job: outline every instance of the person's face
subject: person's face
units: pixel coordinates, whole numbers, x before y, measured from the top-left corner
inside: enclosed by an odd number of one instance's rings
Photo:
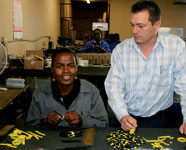
[[[99,31],[95,31],[94,34],[94,40],[96,41],[100,41],[101,37],[101,33]]]
[[[130,22],[132,27],[132,31],[134,38],[136,42],[136,43],[141,44],[145,44],[150,42],[157,37],[157,33],[158,29],[160,26],[160,21],[155,22],[154,26],[149,20],[149,12],[147,11],[141,11],[143,12],[133,13],[131,16],[131,20]]]
[[[77,67],[74,61],[73,56],[72,54],[68,53],[59,53],[61,54],[57,54],[54,61],[54,66],[52,67],[52,71],[55,77],[55,80],[60,84],[64,86],[69,86],[73,84],[76,76],[77,68]]]

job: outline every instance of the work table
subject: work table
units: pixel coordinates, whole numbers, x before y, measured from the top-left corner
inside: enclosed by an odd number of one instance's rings
[[[84,147],[78,149],[95,150],[113,150],[113,148],[107,144],[106,139],[108,135],[112,132],[119,130],[118,128],[95,128],[94,144],[91,146],[87,147],[81,142],[83,137],[82,136],[78,137],[71,138],[67,137],[61,137],[60,134],[65,128],[39,128],[33,127],[24,126],[15,128],[22,130],[26,132],[27,131],[35,132],[36,134],[36,130],[46,135],[38,139],[38,140],[34,138],[25,141],[25,145],[20,145],[16,148],[23,150],[58,150],[71,147]],[[167,146],[163,144],[161,144],[164,148],[168,148],[172,150],[184,150],[186,143],[182,143],[177,141],[177,137],[186,137],[185,135],[181,135],[178,130],[178,128],[138,128],[135,133],[136,135],[134,136],[139,136],[144,137],[149,140],[155,140],[160,136],[169,136],[174,137],[170,146]],[[144,150],[148,148],[148,150],[152,149],[152,145],[150,143],[146,143],[141,145],[138,149],[141,148]],[[3,140],[0,141],[0,143],[7,143],[7,142],[11,143],[12,140],[6,135]],[[0,150],[11,150],[15,148],[9,148],[5,146],[0,146]],[[64,142],[64,140],[72,140],[72,142]],[[13,130],[9,131],[12,132]],[[165,142],[168,143],[168,141]]]

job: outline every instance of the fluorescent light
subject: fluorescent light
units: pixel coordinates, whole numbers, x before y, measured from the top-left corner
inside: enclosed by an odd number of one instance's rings
[[[87,3],[90,4],[90,0],[86,0]]]

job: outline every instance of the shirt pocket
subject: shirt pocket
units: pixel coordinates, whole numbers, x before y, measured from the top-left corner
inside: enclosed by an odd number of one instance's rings
[[[160,66],[159,68],[155,69],[153,81],[153,83],[152,81],[153,85],[155,85],[159,87],[163,87],[168,86],[171,84],[172,78],[172,71],[171,66]]]

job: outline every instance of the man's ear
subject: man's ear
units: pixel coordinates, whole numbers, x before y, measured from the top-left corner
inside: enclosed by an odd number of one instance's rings
[[[157,30],[159,29],[161,24],[161,20],[157,20],[159,21],[156,21],[154,25],[156,26]]]

